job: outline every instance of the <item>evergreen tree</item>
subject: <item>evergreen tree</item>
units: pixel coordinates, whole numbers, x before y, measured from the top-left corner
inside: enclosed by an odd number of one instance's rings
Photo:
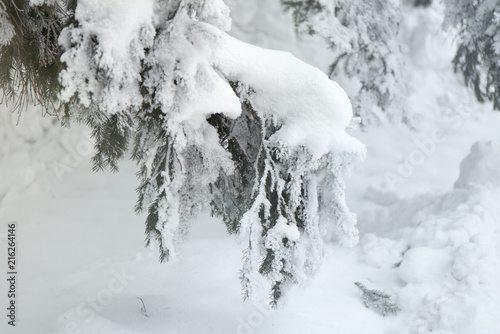
[[[463,74],[466,85],[472,88],[478,101],[483,102],[487,100],[492,101],[494,109],[500,110],[500,2],[491,0],[479,0],[475,1],[459,0],[445,0],[446,10],[445,27],[459,27],[459,45],[453,61],[455,71]]]
[[[105,3],[97,7],[94,1],[80,0],[72,12],[70,6],[57,34],[42,34],[40,44],[59,41],[52,62],[58,66],[58,82],[47,89],[51,94],[38,96],[39,101],[57,106],[65,123],[85,122],[91,129],[96,151],[93,161],[95,170],[118,170],[118,162],[129,149],[139,167],[136,212],[146,211],[146,241],[158,245],[161,262],[175,258],[193,217],[210,203],[213,214],[221,218],[226,225],[228,232],[248,237],[249,245],[244,255],[241,277],[245,297],[252,297],[263,287],[269,287],[271,304],[275,306],[291,285],[303,282],[314,273],[323,255],[325,238],[337,238],[342,244],[351,245],[357,242],[356,219],[345,203],[344,176],[364,153],[363,146],[344,132],[351,118],[350,102],[344,92],[319,71],[285,53],[266,51],[235,40],[225,33],[230,27],[229,10],[221,0],[193,0],[125,2],[116,7]],[[13,36],[4,39],[2,54],[13,47]],[[60,3],[53,1],[40,8],[55,8]],[[37,80],[29,83],[39,88]]]
[[[405,99],[408,94],[405,82],[405,72],[398,37],[399,26],[401,21],[400,2],[396,0],[355,1],[341,0],[328,1],[322,0],[281,0],[284,9],[291,12],[298,33],[316,34],[324,38],[334,52],[334,60],[330,68],[330,77],[335,78],[341,75],[358,80],[360,88],[353,100],[354,111],[362,118],[362,124],[378,123],[386,118],[393,121],[408,123],[408,111]]]

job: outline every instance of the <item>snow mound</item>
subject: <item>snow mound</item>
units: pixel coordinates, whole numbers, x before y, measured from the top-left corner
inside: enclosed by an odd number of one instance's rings
[[[470,152],[461,163],[460,174],[454,188],[447,193],[440,195],[427,195],[401,200],[375,218],[380,225],[392,226],[386,236],[398,242],[406,244],[408,248],[395,272],[402,285],[396,295],[405,320],[402,327],[397,328],[397,333],[450,333],[459,334],[482,333],[500,333],[500,324],[495,320],[500,312],[500,284],[498,280],[500,273],[500,208],[497,203],[500,194],[498,165],[500,142],[487,141],[474,143]],[[380,245],[362,249],[366,251],[383,247],[390,243],[381,238],[372,240]],[[395,247],[394,252],[401,251]]]
[[[484,142],[476,142],[472,147],[468,156],[460,163],[460,175],[454,186],[460,188],[465,188],[474,184],[497,186],[500,185],[500,142],[490,141]]]
[[[360,240],[359,244],[361,259],[364,263],[372,267],[379,268],[392,268],[401,261],[402,254],[405,252],[405,244],[388,238],[380,238],[373,234],[366,234]]]
[[[452,262],[451,256],[444,251],[427,247],[419,247],[408,250],[405,254],[403,260],[399,268],[399,277],[404,281],[408,283],[424,283],[431,282],[442,279],[446,274],[448,272]]]

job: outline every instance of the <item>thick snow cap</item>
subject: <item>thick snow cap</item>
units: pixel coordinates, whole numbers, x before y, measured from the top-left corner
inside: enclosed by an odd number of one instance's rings
[[[237,81],[246,85],[253,91],[250,98],[254,108],[264,118],[275,117],[282,126],[280,130],[273,136],[273,140],[280,142],[288,146],[305,146],[315,159],[332,151],[364,151],[364,147],[359,141],[348,135],[345,131],[352,118],[352,108],[349,98],[343,89],[318,69],[301,61],[288,52],[264,49],[240,41],[223,33],[221,46],[214,52],[214,65],[228,80]]]

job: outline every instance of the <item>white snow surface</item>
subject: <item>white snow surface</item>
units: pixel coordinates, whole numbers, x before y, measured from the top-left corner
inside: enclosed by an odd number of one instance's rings
[[[499,182],[500,114],[491,112],[491,105],[477,103],[472,92],[465,88],[450,64],[451,38],[440,32],[441,16],[439,4],[432,4],[432,16],[423,9],[405,9],[402,32],[413,92],[409,99],[418,115],[415,132],[402,126],[385,125],[362,132],[348,130],[367,146],[367,159],[354,170],[347,185],[347,203],[358,215],[360,244],[352,249],[330,245],[327,257],[315,278],[305,287],[293,289],[283,307],[276,311],[269,311],[266,306],[243,301],[237,275],[243,247],[226,234],[222,223],[205,215],[197,219],[179,261],[160,266],[155,251],[143,248],[143,218],[133,215],[136,181],[132,164],[124,163],[119,174],[93,173],[88,162],[89,152],[82,149],[88,139],[82,128],[62,129],[48,118],[37,117],[35,109],[22,117],[19,126],[15,127],[17,116],[2,104],[0,116],[0,242],[5,250],[6,223],[18,221],[19,300],[19,324],[14,329],[7,326],[5,315],[0,316],[1,333],[82,334],[228,333],[407,334],[413,333],[466,334],[500,334],[498,318],[500,311],[500,187]],[[282,38],[292,36],[293,27],[280,11],[278,1],[235,1],[232,6],[237,36],[266,47],[287,48],[298,57],[324,69],[330,58],[326,51],[321,57],[308,46],[319,44],[309,39]],[[359,280],[370,289],[386,290],[402,310],[398,314],[384,317],[365,307],[354,283]],[[0,280],[0,293],[6,292],[6,280]],[[5,268],[6,256],[0,256],[0,267]],[[142,312],[139,297],[145,302],[146,312]]]

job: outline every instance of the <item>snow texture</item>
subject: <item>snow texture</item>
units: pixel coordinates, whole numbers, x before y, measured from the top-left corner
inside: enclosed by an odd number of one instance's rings
[[[61,94],[61,99],[67,101],[75,94],[78,94],[79,101],[84,107],[89,107],[92,100],[97,101],[103,109],[112,114],[124,109],[140,105],[142,101],[138,86],[139,74],[141,62],[144,58],[144,47],[151,47],[154,30],[152,19],[154,2],[149,0],[139,2],[133,1],[122,1],[119,6],[115,0],[103,1],[86,0],[79,1],[75,14],[75,18],[79,23],[78,27],[71,27],[62,32],[61,44],[68,46],[76,45],[68,50],[61,56],[61,61],[66,63],[67,69],[61,73],[61,82],[64,88]],[[98,75],[107,77],[108,81],[106,85],[96,79]]]
[[[500,328],[497,324],[493,326],[498,311],[500,287],[494,271],[499,266],[499,212],[496,200],[500,194],[494,176],[497,169],[498,156],[484,149],[498,147],[499,143],[485,142],[474,144],[470,154],[462,162],[459,178],[454,189],[446,194],[415,199],[402,205],[397,205],[392,208],[398,212],[398,221],[407,219],[413,224],[403,230],[400,238],[406,240],[410,249],[405,253],[398,270],[399,277],[406,283],[399,292],[399,300],[405,312],[411,314],[410,323],[411,333],[437,331],[450,332],[459,334],[497,332]],[[422,206],[413,204],[422,200]]]
[[[72,128],[64,134],[46,118],[23,115],[19,127],[14,127],[17,117],[2,105],[0,116],[0,174],[2,234],[5,230],[4,222],[18,221],[20,228],[20,253],[25,273],[22,286],[22,321],[17,329],[24,333],[70,333],[78,329],[82,333],[207,333],[301,333],[478,334],[499,333],[500,295],[500,225],[498,173],[500,140],[500,114],[491,112],[491,103],[480,104],[454,73],[450,62],[454,53],[452,36],[441,33],[442,6],[434,0],[429,8],[404,7],[401,31],[404,38],[405,60],[409,67],[410,102],[419,115],[417,134],[404,127],[387,125],[354,135],[367,145],[367,161],[353,170],[347,186],[347,200],[358,214],[360,246],[352,249],[328,245],[324,264],[306,288],[291,291],[285,307],[273,313],[258,303],[242,303],[240,296],[241,291],[234,273],[240,266],[242,246],[229,238],[220,222],[205,216],[195,222],[180,261],[159,266],[154,251],[143,248],[142,217],[134,217],[131,210],[135,197],[134,167],[126,164],[119,175],[95,174],[85,162],[70,169],[61,183],[47,167],[76,147],[81,129]],[[233,8],[247,32],[239,30],[239,38],[282,47],[287,44],[276,35],[294,30],[292,24],[280,13],[278,0],[241,2]],[[392,296],[401,310],[396,316],[383,317],[365,308],[353,282],[365,280],[370,288],[383,290]],[[114,269],[126,272],[131,278],[119,293],[105,300]],[[296,44],[288,46],[303,58],[323,64],[330,62],[330,55],[325,53],[320,60],[310,55],[309,41],[291,40]],[[400,177],[394,187],[387,186],[388,172]],[[150,317],[143,317],[138,296],[144,299]],[[416,152],[424,156],[417,165],[410,165]],[[296,236],[295,231],[288,227],[275,232]],[[399,174],[399,167],[413,167],[412,173]],[[262,9],[249,12],[242,9],[253,5]],[[6,291],[2,280],[0,290]]]

